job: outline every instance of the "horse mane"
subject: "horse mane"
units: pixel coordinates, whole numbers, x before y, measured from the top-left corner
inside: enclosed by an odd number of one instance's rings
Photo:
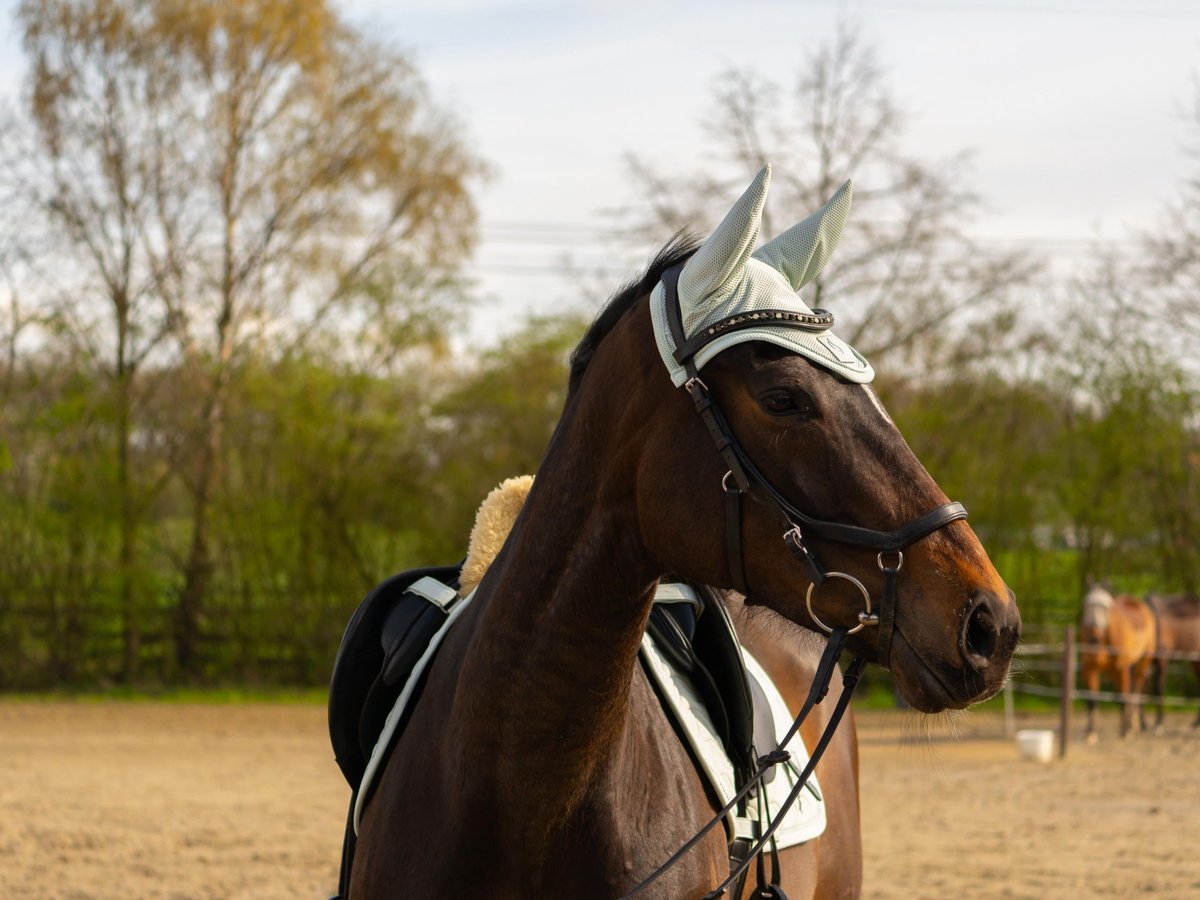
[[[677,233],[656,254],[641,277],[624,285],[612,296],[593,321],[579,343],[571,354],[568,394],[573,393],[600,344],[637,300],[651,292],[666,270],[686,260],[696,252],[702,242],[695,235],[682,231]]]

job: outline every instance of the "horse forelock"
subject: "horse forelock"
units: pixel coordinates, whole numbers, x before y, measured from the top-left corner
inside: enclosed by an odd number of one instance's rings
[[[642,276],[618,289],[597,315],[570,356],[569,393],[573,393],[602,341],[613,329],[618,321],[641,299],[648,296],[667,269],[684,262],[694,254],[700,245],[700,240],[689,232],[681,231],[675,235],[657,253]]]
[[[1089,589],[1085,597],[1083,607],[1082,626],[1102,630],[1107,628],[1110,613],[1114,600],[1113,595],[1106,589],[1097,585]]]

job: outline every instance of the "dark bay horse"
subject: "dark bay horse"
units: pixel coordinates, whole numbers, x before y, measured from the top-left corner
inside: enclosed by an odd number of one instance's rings
[[[824,333],[829,316],[803,306],[794,294],[824,263],[841,227],[826,209],[753,252],[770,174],[765,169],[702,247],[673,241],[639,280],[614,296],[573,353],[567,400],[531,492],[508,539],[439,651],[405,731],[390,754],[361,820],[350,898],[615,898],[629,891],[711,817],[716,807],[661,709],[636,657],[657,582],[664,575],[739,590],[764,611],[735,611],[747,643],[781,687],[794,713],[814,655],[789,621],[815,631],[824,623],[864,626],[848,640],[852,651],[888,665],[907,703],[924,712],[963,707],[997,693],[1006,678],[1021,626],[1016,605],[974,533],[917,460],[866,385],[871,369],[849,347]],[[789,897],[854,897],[861,892],[861,850],[857,811],[832,802],[827,833],[783,854],[783,888]],[[702,898],[730,872],[726,837],[715,828],[641,897]],[[853,735],[843,735],[817,771],[825,793],[857,797]],[[710,332],[732,338],[706,356],[687,349]],[[669,333],[663,323],[676,275],[678,304]],[[684,358],[682,377],[667,360]]]
[[[1145,599],[1155,616],[1158,636],[1157,645],[1159,651],[1172,652],[1200,653],[1200,597],[1193,595],[1173,595],[1169,596],[1151,595]],[[1159,699],[1156,712],[1156,727],[1161,728],[1163,717],[1163,706],[1161,700],[1163,695],[1167,660],[1156,656],[1153,665],[1153,693]],[[1197,684],[1200,685],[1200,660],[1194,660],[1190,662]],[[1193,726],[1200,727],[1200,709]]]
[[[1132,729],[1135,710],[1144,728],[1144,714],[1137,699],[1144,688],[1149,667],[1154,657],[1156,643],[1154,617],[1149,607],[1135,598],[1124,595],[1115,596],[1099,585],[1093,585],[1085,596],[1081,617],[1080,634],[1080,668],[1082,681],[1089,692],[1099,691],[1101,672],[1110,676],[1117,692],[1124,697],[1120,732],[1123,738]],[[1095,699],[1088,699],[1087,735],[1089,740],[1095,740]]]

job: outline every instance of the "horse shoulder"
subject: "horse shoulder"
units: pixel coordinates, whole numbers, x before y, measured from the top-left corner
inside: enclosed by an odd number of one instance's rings
[[[552,873],[549,883],[576,886],[563,896],[591,897],[594,885],[606,886],[598,896],[612,897],[611,885],[622,893],[655,869],[711,819],[719,804],[667,716],[642,666],[636,665],[631,674],[628,714],[620,736],[595,773],[586,798],[562,832],[563,845],[557,857],[574,865],[588,857],[595,869],[584,879],[568,871]],[[657,882],[650,896],[685,896],[718,882],[728,874],[728,859],[724,828],[716,827]]]

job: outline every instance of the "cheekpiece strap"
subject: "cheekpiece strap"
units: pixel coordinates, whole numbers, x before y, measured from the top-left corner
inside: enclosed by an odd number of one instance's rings
[[[674,355],[677,361],[687,369],[688,376],[692,377],[696,374],[694,366],[689,366],[690,354],[680,357],[680,349],[688,342],[683,328],[681,307],[678,297],[678,281],[683,267],[681,263],[664,270],[661,277],[665,295],[665,312],[673,343],[676,349]]]

